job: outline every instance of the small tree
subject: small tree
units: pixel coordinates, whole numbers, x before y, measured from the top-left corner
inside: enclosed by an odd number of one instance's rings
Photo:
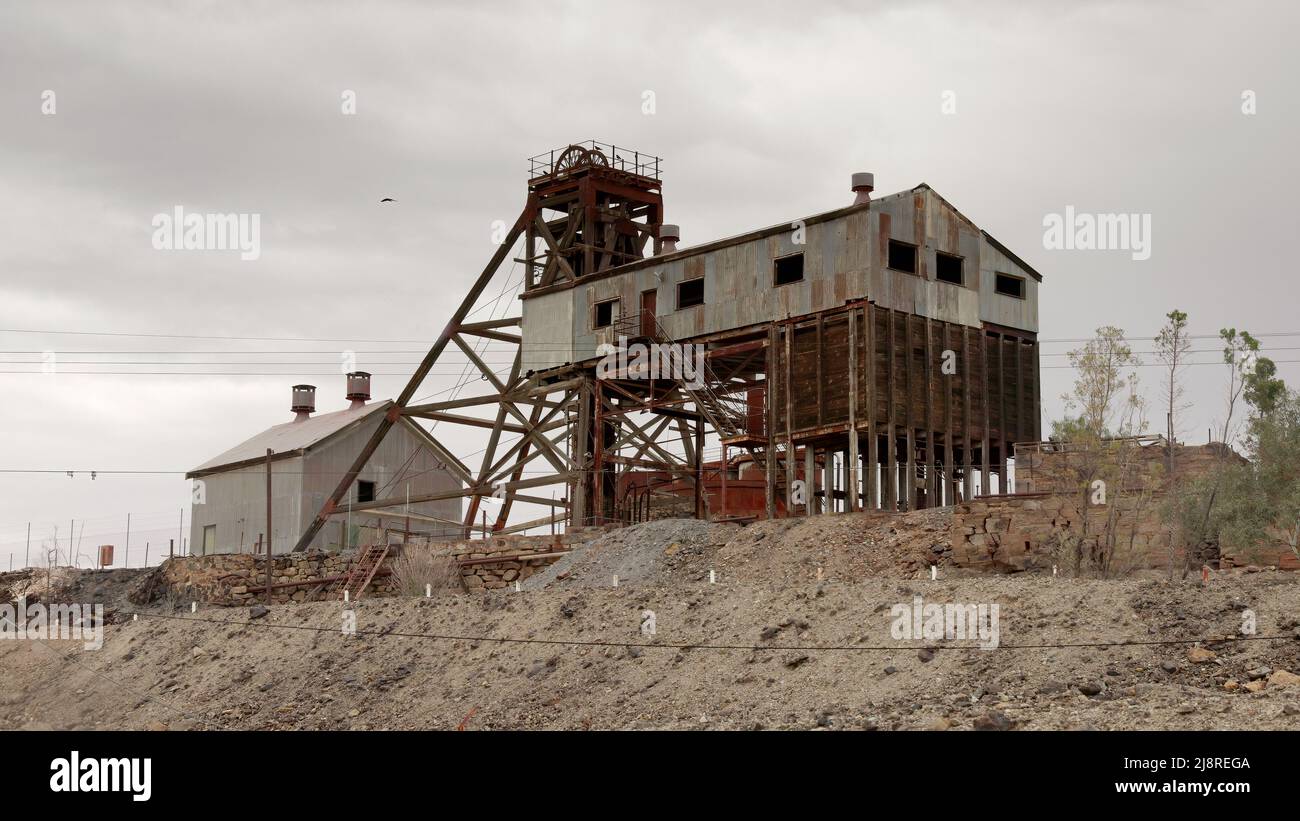
[[[1225,416],[1220,435],[1220,441],[1230,446],[1237,437],[1240,425],[1236,421],[1237,407],[1246,388],[1249,376],[1255,372],[1258,362],[1260,343],[1249,332],[1243,331],[1239,333],[1234,327],[1220,330],[1220,337],[1224,344],[1222,355],[1224,364],[1228,366],[1228,377]]]
[[[1188,315],[1176,309],[1166,315],[1167,322],[1155,338],[1155,354],[1165,369],[1166,435],[1168,446],[1167,470],[1172,482],[1175,474],[1173,443],[1176,437],[1178,414],[1187,407],[1183,402],[1184,389],[1180,379],[1191,349],[1191,342],[1187,331]]]
[[[1218,434],[1223,445],[1211,473],[1185,485],[1170,500],[1167,513],[1180,531],[1187,554],[1187,570],[1223,544],[1244,553],[1271,536],[1284,540],[1294,552],[1300,539],[1300,413],[1296,397],[1277,376],[1276,363],[1260,354],[1261,345],[1251,333],[1230,328],[1219,332],[1224,345],[1222,356],[1228,370],[1225,417]],[[1235,456],[1231,445],[1237,444],[1246,452],[1246,460]],[[1243,400],[1250,412],[1244,418],[1238,413]]]
[[[1186,313],[1176,309],[1166,315],[1166,323],[1155,338],[1155,355],[1164,367],[1164,380],[1166,423],[1166,474],[1171,498],[1177,494],[1176,448],[1177,418],[1186,407],[1183,400],[1182,372],[1191,349],[1191,341],[1187,331],[1188,317]],[[1175,571],[1178,543],[1176,524],[1170,519],[1168,523],[1168,566],[1171,579]],[[1189,554],[1184,544],[1184,576],[1188,569]]]
[[[1219,485],[1219,510],[1215,524],[1220,541],[1235,552],[1250,554],[1261,543],[1282,541],[1300,559],[1300,396],[1286,389],[1279,379],[1261,374],[1275,372],[1271,361],[1260,359],[1255,372],[1250,375],[1245,394],[1252,399],[1253,412],[1244,437],[1245,461],[1237,461],[1224,467]]]
[[[1071,391],[1063,396],[1067,416],[1053,423],[1052,441],[1061,442],[1067,465],[1068,481],[1079,501],[1081,527],[1074,533],[1057,533],[1056,548],[1078,573],[1089,571],[1106,576],[1127,569],[1129,562],[1119,554],[1125,549],[1131,558],[1136,552],[1136,522],[1130,517],[1130,532],[1123,534],[1123,513],[1140,511],[1151,498],[1153,488],[1140,464],[1141,455],[1135,442],[1125,440],[1146,430],[1145,402],[1138,391],[1137,367],[1142,363],[1132,351],[1120,329],[1109,325],[1098,329],[1094,338],[1068,355],[1077,375]],[[1089,515],[1090,509],[1102,507],[1105,515]]]

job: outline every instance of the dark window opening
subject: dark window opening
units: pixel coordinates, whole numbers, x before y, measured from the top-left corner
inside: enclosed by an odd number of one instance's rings
[[[801,252],[774,260],[774,286],[781,286],[804,280],[803,253]]]
[[[958,285],[963,285],[963,257],[938,252],[936,256],[936,280]]]
[[[375,481],[359,480],[357,484],[357,503],[371,502],[375,500]]]
[[[996,293],[1021,299],[1025,298],[1024,288],[1026,284],[1022,278],[1000,273],[996,273],[995,288]]]
[[[602,328],[611,326],[614,321],[615,307],[619,300],[615,299],[597,303],[595,306],[595,314],[593,324],[593,328]]]
[[[891,239],[888,246],[888,268],[915,274],[917,270],[917,246]]]
[[[681,309],[704,304],[704,278],[696,278],[678,283],[677,288],[677,309]]]

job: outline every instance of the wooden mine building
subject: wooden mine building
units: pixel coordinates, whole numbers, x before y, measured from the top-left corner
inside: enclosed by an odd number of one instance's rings
[[[614,473],[655,467],[624,459],[614,450],[621,409],[687,413],[698,406],[726,455],[694,459],[705,472],[702,494],[716,504],[720,484],[731,479],[733,499],[743,498],[739,480],[761,469],[766,513],[856,509],[904,510],[945,505],[995,486],[977,477],[1004,476],[1012,442],[1039,440],[1038,272],[926,185],[874,199],[872,174],[853,175],[854,202],[844,207],[690,248],[677,248],[678,227],[660,223],[663,211],[657,159],[643,155],[591,158],[597,147],[541,171],[529,184],[543,208],[529,230],[525,247],[528,272],[522,312],[522,366],[538,380],[589,377],[605,346],[675,342],[705,346],[710,381],[705,389],[673,391],[635,379],[594,380],[583,437],[593,458],[591,476],[573,497],[591,513],[576,518],[597,521],[616,516],[623,501]],[[804,477],[813,477],[810,501],[790,505],[789,489]]]
[[[1037,272],[925,184],[876,199],[872,174],[852,175],[853,200],[843,207],[724,239],[681,248],[679,227],[665,222],[659,158],[622,147],[587,141],[531,158],[525,206],[416,371],[304,530],[296,549],[305,549],[331,518],[416,503],[466,499],[460,515],[462,533],[504,534],[677,515],[736,520],[850,510],[900,511],[952,504],[980,492],[1005,491],[1012,443],[1040,439]],[[445,464],[456,486],[442,491],[344,502],[391,429],[415,420],[434,421],[427,445]],[[435,391],[428,402],[415,399],[436,362],[458,348],[482,395]],[[520,290],[520,315],[496,318],[494,305],[514,282]],[[693,369],[645,368],[644,352],[676,354]],[[461,458],[446,437],[485,436],[484,446]],[[509,370],[492,370],[484,346],[514,351]],[[548,514],[517,523],[516,504]],[[497,298],[483,303],[497,278],[506,280]],[[511,258],[523,275],[506,272]]]

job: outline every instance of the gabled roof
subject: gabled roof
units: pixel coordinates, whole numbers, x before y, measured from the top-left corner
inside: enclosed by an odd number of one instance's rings
[[[272,460],[299,456],[354,427],[393,404],[392,400],[383,400],[352,409],[314,415],[302,421],[292,421],[274,426],[248,439],[200,465],[186,474],[187,478],[243,467],[265,461],[267,448],[274,452]]]

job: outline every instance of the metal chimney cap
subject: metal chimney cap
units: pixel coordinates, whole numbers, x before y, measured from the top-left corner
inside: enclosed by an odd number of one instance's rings
[[[871,172],[857,172],[852,174],[852,190],[857,191],[863,189],[870,190],[874,190],[874,174]]]
[[[679,225],[666,223],[660,225],[659,236],[661,240],[681,240],[680,228]]]
[[[357,371],[346,374],[347,393],[345,398],[354,402],[353,407],[363,404],[371,398],[370,380],[371,374],[363,371]]]
[[[301,384],[292,386],[292,403],[291,411],[300,414],[309,414],[315,412],[315,396],[316,386],[312,385]]]

